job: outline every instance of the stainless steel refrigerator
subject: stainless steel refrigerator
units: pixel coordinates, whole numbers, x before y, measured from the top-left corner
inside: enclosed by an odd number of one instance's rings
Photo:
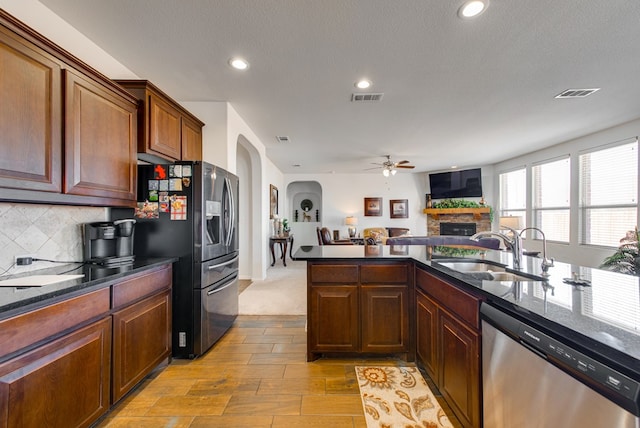
[[[134,242],[134,253],[138,258],[175,257],[180,258],[174,265],[172,311],[172,355],[177,358],[194,358],[206,352],[232,325],[238,313],[238,199],[239,189],[237,177],[221,168],[204,162],[179,162],[165,165],[139,165],[138,170],[138,205],[134,214],[137,221]],[[112,214],[113,219],[132,218],[131,210],[113,209]]]

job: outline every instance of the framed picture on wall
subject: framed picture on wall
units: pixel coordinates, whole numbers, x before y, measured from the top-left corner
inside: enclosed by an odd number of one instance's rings
[[[269,194],[270,202],[270,219],[273,219],[275,215],[276,217],[278,214],[278,190],[276,186],[270,184],[270,196]]]
[[[364,216],[382,216],[382,198],[364,198]]]
[[[390,200],[390,218],[408,218],[408,199],[403,199],[401,200]]]

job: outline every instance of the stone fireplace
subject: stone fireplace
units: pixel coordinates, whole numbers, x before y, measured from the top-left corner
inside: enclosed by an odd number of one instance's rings
[[[451,235],[470,236],[477,232],[490,231],[491,229],[490,208],[443,208],[439,209],[433,208],[428,208],[423,210],[427,217],[427,236]]]

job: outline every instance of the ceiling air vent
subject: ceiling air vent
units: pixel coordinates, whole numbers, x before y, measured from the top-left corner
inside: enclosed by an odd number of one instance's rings
[[[281,143],[286,143],[290,142],[290,140],[288,136],[276,136],[277,141]]]
[[[351,101],[354,102],[374,102],[381,101],[382,98],[384,94],[382,93],[353,93],[352,96]]]
[[[559,94],[554,97],[560,99],[563,98],[583,98],[599,90],[601,88],[592,88],[590,89],[570,89],[566,90]]]

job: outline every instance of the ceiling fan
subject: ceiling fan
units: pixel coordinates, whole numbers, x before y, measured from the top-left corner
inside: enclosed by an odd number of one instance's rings
[[[368,168],[368,170],[372,169],[381,168],[384,176],[387,177],[390,175],[395,175],[398,169],[402,168],[403,169],[412,169],[416,167],[412,165],[406,165],[410,162],[407,160],[403,160],[398,162],[394,162],[390,160],[390,155],[386,155],[386,161],[379,163],[371,163],[379,166],[372,168]]]

